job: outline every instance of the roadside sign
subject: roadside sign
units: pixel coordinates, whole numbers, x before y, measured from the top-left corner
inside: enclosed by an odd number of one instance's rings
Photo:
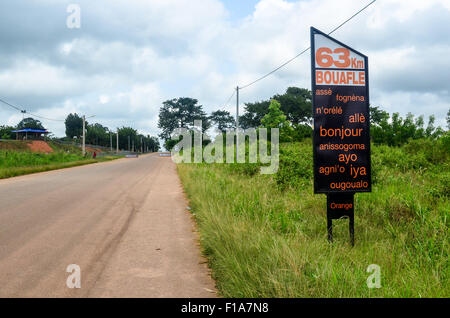
[[[354,193],[329,193],[327,196],[327,220],[328,240],[331,241],[333,240],[332,229],[332,220],[334,219],[349,218],[349,232],[350,236],[351,244],[354,245]]]
[[[312,96],[314,125],[313,140],[314,172],[314,193],[335,194],[351,194],[351,200],[353,203],[353,194],[359,192],[371,192],[370,133],[368,57],[344,44],[316,29],[311,26],[311,62]],[[344,213],[344,216],[350,217],[350,213]],[[350,195],[344,196],[349,201]],[[334,194],[333,199],[339,198]]]

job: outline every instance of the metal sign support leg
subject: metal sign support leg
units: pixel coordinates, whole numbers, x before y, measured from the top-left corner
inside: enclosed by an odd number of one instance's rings
[[[349,218],[349,226],[350,242],[353,247],[355,243],[354,230],[354,193],[328,193],[327,196],[327,219],[328,241],[333,243],[333,227],[332,223],[333,219]]]

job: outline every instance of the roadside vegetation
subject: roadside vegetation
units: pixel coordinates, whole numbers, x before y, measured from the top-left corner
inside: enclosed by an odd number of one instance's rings
[[[200,232],[202,246],[221,294],[226,297],[450,297],[450,277],[448,236],[450,215],[450,201],[449,137],[434,141],[421,140],[408,143],[399,149],[384,145],[373,146],[372,160],[374,176],[372,193],[355,195],[355,224],[356,246],[350,247],[347,220],[334,221],[334,243],[328,243],[326,225],[326,196],[313,194],[312,163],[312,143],[309,138],[300,143],[285,143],[281,145],[280,168],[276,175],[260,175],[258,166],[249,164],[179,164],[178,169]],[[365,283],[369,275],[366,270],[371,263],[381,267],[381,289],[369,289]]]
[[[377,107],[371,107],[372,192],[355,194],[355,247],[350,246],[348,220],[334,220],[333,225],[334,243],[327,242],[326,215],[326,196],[313,194],[313,166],[310,91],[290,87],[284,95],[276,95],[270,100],[246,104],[245,111],[240,120],[246,127],[280,128],[280,163],[278,173],[271,175],[259,174],[260,164],[179,164],[177,168],[190,203],[190,210],[197,223],[202,247],[221,295],[227,297],[450,297],[449,231],[450,209],[450,133],[441,127],[436,127],[433,115],[426,120],[421,116],[416,118],[409,113],[404,119],[397,112],[391,115]],[[366,281],[370,275],[367,271],[370,264],[379,265],[381,272],[381,288],[368,288]],[[166,124],[166,134],[171,130],[168,124],[160,120],[160,124]],[[166,146],[171,146],[171,140],[166,140]],[[450,127],[450,118],[447,114],[447,122]]]
[[[117,159],[118,157],[109,156],[93,159],[90,157],[84,157],[79,153],[59,152],[55,152],[47,154],[43,153],[34,153],[29,151],[3,150],[0,149],[0,179],[12,177],[27,174],[66,168],[83,165]]]
[[[113,149],[117,149],[116,131],[119,135],[119,149],[123,150],[149,152],[154,152],[158,151],[160,147],[158,138],[147,135],[139,134],[137,130],[131,127],[124,127],[113,130],[98,123],[90,123],[85,121],[86,133],[86,144],[94,145],[108,148],[112,145]],[[82,117],[75,113],[71,113],[66,117],[65,124],[65,130],[66,136],[61,138],[56,137],[50,133],[45,139],[57,142],[61,149],[63,142],[74,147],[80,146],[81,142],[83,122]],[[45,130],[44,126],[39,120],[29,117],[23,119],[15,126],[0,125],[0,139],[5,140],[12,140],[16,139],[16,135],[13,131],[17,129],[24,129],[28,128]]]
[[[53,151],[49,153],[32,152],[29,147],[30,141],[2,140],[0,143],[0,179],[22,175],[59,169],[112,160],[120,157],[116,156],[104,156],[93,159],[91,155],[83,157],[79,147],[55,143],[50,141],[48,144]]]
[[[77,113],[68,115],[65,121],[66,137],[57,138],[49,134],[44,138],[40,137],[39,141],[27,140],[16,140],[16,133],[12,131],[28,128],[46,130],[40,121],[30,117],[22,119],[16,126],[0,126],[0,179],[33,173],[83,165],[116,159],[120,157],[108,151],[112,145],[115,150],[117,146],[117,139],[114,132],[98,123],[90,124],[86,121],[86,143],[96,146],[87,145],[86,149],[87,155],[82,157],[80,140],[81,141],[83,121]],[[141,152],[154,152],[159,150],[159,142],[156,137],[142,135],[131,127],[118,128],[119,148]],[[96,159],[91,155],[96,151]]]

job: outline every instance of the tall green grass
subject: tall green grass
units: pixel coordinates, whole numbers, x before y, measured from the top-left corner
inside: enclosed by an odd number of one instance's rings
[[[83,157],[80,153],[60,152],[54,152],[49,154],[39,153],[35,153],[28,151],[22,151],[0,150],[0,179],[12,177],[27,174],[52,170],[66,168],[116,159],[118,157],[105,157],[94,159]]]
[[[23,167],[35,166],[44,165],[74,161],[83,160],[84,158],[81,154],[61,152],[55,152],[47,154],[43,153],[35,153],[27,151],[22,152],[14,151],[0,151],[0,168]]]
[[[436,141],[415,141],[401,148],[382,146],[372,146],[372,161],[374,178],[372,193],[355,195],[355,224],[356,246],[349,245],[348,220],[334,221],[334,243],[328,243],[326,235],[326,196],[313,194],[311,139],[300,143],[282,144],[279,171],[276,175],[259,175],[256,165],[218,164],[178,164],[178,170],[198,225],[202,246],[221,294],[226,297],[450,297],[448,232],[450,207],[449,198],[449,154],[444,139]],[[381,267],[381,289],[368,289],[366,282],[370,274],[365,271],[371,263]]]

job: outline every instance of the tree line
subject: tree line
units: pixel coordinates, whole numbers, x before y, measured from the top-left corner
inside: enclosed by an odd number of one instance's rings
[[[117,129],[119,137],[119,149],[133,151],[147,151],[154,152],[158,151],[160,147],[158,138],[148,135],[139,134],[136,129],[129,127],[122,127]],[[112,146],[114,150],[117,144],[116,137],[116,132],[98,123],[91,124],[87,121],[85,121],[86,133],[86,143],[89,144],[107,147]],[[82,117],[75,113],[70,113],[65,120],[66,134],[66,139],[72,140],[75,138],[80,141],[82,137],[82,129],[83,121]]]
[[[270,128],[280,128],[280,142],[298,141],[311,136],[313,131],[312,126],[312,95],[309,89],[294,87],[288,87],[284,94],[277,94],[266,100],[245,103],[243,115],[239,116],[239,126],[244,129],[261,127]],[[228,129],[235,129],[235,118],[226,110],[217,110],[208,115],[198,103],[197,99],[186,97],[181,97],[165,101],[160,109],[159,114],[158,128],[162,131],[158,136],[164,140],[165,149],[170,149],[178,142],[170,137],[176,128],[182,128],[193,129],[194,120],[202,120],[202,132],[214,126],[223,133]],[[397,113],[390,114],[379,107],[370,106],[371,128],[371,140],[377,144],[386,144],[394,146],[399,146],[411,139],[432,138],[437,138],[445,133],[444,129],[435,126],[435,116],[429,116],[426,128],[424,116],[416,117],[409,112],[404,119]],[[450,109],[447,114],[447,129],[450,129]]]
[[[30,117],[27,118],[25,118],[18,123],[17,126],[12,126],[4,125],[0,126],[0,139],[14,139],[16,138],[16,134],[11,131],[15,130],[28,129],[26,128],[33,129],[37,129],[46,130],[40,121]]]
[[[277,94],[268,100],[251,103],[246,103],[244,107],[244,114],[239,117],[239,125],[241,129],[262,127],[262,119],[269,114],[269,108],[272,99],[278,101],[280,109],[289,124],[284,126],[292,127],[289,131],[292,135],[288,140],[297,140],[309,136],[312,132],[311,126],[312,118],[311,93],[309,90],[290,86],[284,94]],[[158,126],[162,131],[159,136],[164,142],[166,149],[171,149],[177,142],[170,137],[176,128],[182,128],[193,129],[194,120],[202,120],[202,131],[204,132],[213,126],[223,133],[228,129],[235,129],[235,119],[227,110],[217,110],[208,115],[198,103],[197,99],[186,97],[182,97],[165,101],[160,109]]]
[[[158,138],[148,135],[139,134],[136,129],[129,127],[123,127],[118,129],[119,139],[119,149],[124,150],[145,151],[155,152],[159,150],[160,146]],[[86,143],[106,147],[110,147],[112,142],[113,149],[116,149],[116,132],[98,123],[89,124],[86,120],[85,124],[86,132]],[[75,113],[70,113],[65,120],[65,131],[66,137],[60,138],[52,138],[64,141],[73,141],[81,143],[82,133],[82,117]],[[27,128],[36,129],[45,129],[39,120],[30,117],[22,119],[16,127],[6,125],[0,126],[0,139],[15,139],[15,134],[11,131],[18,129],[23,129]]]

